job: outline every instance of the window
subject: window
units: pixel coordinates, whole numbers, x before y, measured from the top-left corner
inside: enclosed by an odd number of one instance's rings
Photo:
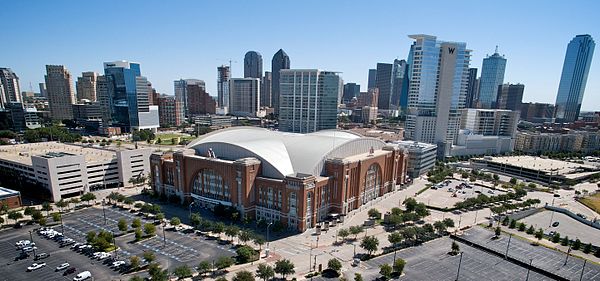
[[[194,179],[192,188],[192,192],[201,196],[225,201],[231,201],[230,196],[230,190],[228,185],[224,181],[220,174],[210,169],[204,169],[199,172]]]

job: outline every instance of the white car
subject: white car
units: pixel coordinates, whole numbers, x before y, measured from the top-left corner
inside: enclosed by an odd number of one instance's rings
[[[46,266],[46,265],[45,261],[44,263],[35,263],[28,267],[27,270],[27,271],[31,271],[36,270],[45,266]]]
[[[112,266],[116,268],[117,267],[119,267],[126,264],[126,262],[124,261],[116,261],[112,263]]]
[[[63,263],[56,267],[56,271],[60,271],[65,269],[69,267],[71,265],[68,263]]]
[[[75,281],[80,281],[85,280],[91,278],[91,273],[89,271],[85,271],[76,275],[73,279]]]

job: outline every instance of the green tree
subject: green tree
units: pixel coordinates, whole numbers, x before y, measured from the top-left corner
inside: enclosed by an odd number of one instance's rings
[[[457,255],[460,251],[460,248],[458,244],[454,241],[452,241],[451,248],[451,252],[449,252],[453,255]]]
[[[191,268],[187,265],[184,265],[177,267],[173,270],[173,274],[180,279],[191,277],[193,272],[192,272]]]
[[[348,229],[343,228],[338,230],[338,236],[343,239],[341,240],[343,241],[347,240],[345,239],[350,235],[350,231],[349,233]]]
[[[156,228],[154,224],[150,223],[146,223],[145,225],[144,223],[144,233],[149,236],[151,236],[155,234],[156,230]]]
[[[170,221],[170,223],[172,226],[176,226],[175,227],[180,225],[181,224],[181,220],[177,217],[172,217]]]
[[[263,281],[267,281],[269,279],[273,278],[275,275],[274,269],[270,265],[264,264],[259,264],[259,265],[256,272],[256,276],[259,278],[263,279]]]
[[[404,268],[406,264],[406,261],[400,258],[399,258],[394,262],[393,267],[394,271],[399,275],[401,275],[403,272]]]
[[[211,271],[212,271],[212,263],[209,261],[202,261],[198,264],[197,269],[200,275],[203,275]]]
[[[393,267],[388,264],[382,264],[381,266],[380,264],[380,269],[379,274],[381,274],[384,280],[386,280],[390,279],[393,272]]]
[[[141,262],[140,258],[137,256],[131,256],[129,259],[131,268],[136,269],[140,266],[140,262]]]
[[[342,265],[340,261],[338,259],[334,258],[333,258],[329,260],[327,266],[328,266],[327,268],[336,272],[338,272],[342,269]]]
[[[234,264],[235,263],[232,257],[221,257],[220,258],[219,257],[215,263],[215,267],[219,270],[222,270]]]
[[[233,278],[232,281],[254,281],[255,279],[252,273],[248,271],[244,270],[240,271],[238,271]]]
[[[281,274],[282,278],[284,278],[285,279],[287,275],[294,274],[295,272],[295,265],[290,261],[286,259],[283,259],[276,261],[274,270],[276,274]]]
[[[363,238],[360,244],[360,247],[367,251],[369,255],[370,255],[378,249],[379,241],[375,236],[368,236]]]
[[[363,281],[363,278],[361,274],[359,273],[355,273],[354,277],[354,281]]]
[[[374,219],[379,219],[381,218],[381,214],[377,209],[373,208],[369,210],[368,209],[368,214],[369,218]]]
[[[142,255],[143,258],[146,262],[151,263],[156,259],[156,258],[155,254],[151,251],[144,251]]]
[[[141,220],[138,218],[134,218],[131,225],[133,229],[141,227]]]
[[[358,235],[359,234],[363,232],[363,228],[360,226],[350,226],[349,229],[350,234],[353,235],[354,235],[354,240],[356,240]]]
[[[16,211],[9,211],[7,217],[8,219],[13,220],[15,221],[15,225],[19,219],[23,218],[23,216],[20,212]]]
[[[127,231],[128,227],[127,222],[125,219],[119,219],[118,224],[118,229],[123,232]]]

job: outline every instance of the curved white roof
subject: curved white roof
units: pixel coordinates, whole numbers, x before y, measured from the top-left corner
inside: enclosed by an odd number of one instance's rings
[[[334,157],[344,157],[368,152],[370,148],[381,149],[385,144],[382,140],[371,138],[366,138],[352,132],[335,130],[325,130],[307,134],[288,133],[253,127],[233,127],[228,129],[219,130],[202,136],[188,145],[188,148],[195,149],[198,155],[206,155],[209,149],[213,150],[217,158],[234,160],[246,157],[255,157],[262,161],[263,169],[262,174],[268,177],[277,178],[283,178],[288,175],[299,173],[318,175],[322,173],[324,163],[327,158]]]

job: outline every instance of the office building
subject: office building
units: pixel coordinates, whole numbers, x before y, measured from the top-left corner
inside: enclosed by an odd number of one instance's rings
[[[271,67],[272,75],[272,80],[271,95],[272,97],[271,104],[274,109],[275,115],[280,115],[280,109],[279,105],[280,101],[280,70],[286,69],[290,69],[290,59],[288,55],[281,49],[272,57],[272,69]]]
[[[161,127],[176,127],[181,125],[183,121],[183,114],[182,103],[173,96],[162,96],[158,98],[159,122]]]
[[[256,78],[231,78],[229,87],[230,91],[229,113],[234,116],[255,117],[264,117],[264,114],[260,114],[260,79]]]
[[[21,92],[19,83],[19,79],[17,75],[9,68],[0,68],[0,107],[1,109],[4,103],[15,102],[22,102]]]
[[[481,74],[478,97],[478,104],[480,108],[489,109],[496,108],[495,103],[497,99],[498,87],[503,84],[506,64],[506,58],[498,53],[498,49],[497,46],[494,54],[483,59],[482,69]]]
[[[410,83],[406,121],[406,137],[411,140],[421,142],[432,143],[438,145],[438,153],[440,157],[448,155],[452,144],[456,141],[460,125],[460,115],[465,103],[470,55],[470,50],[466,49],[466,43],[440,41],[434,36],[420,34],[408,36],[414,40],[409,56],[409,75]]]
[[[174,91],[176,100],[182,104],[182,111],[185,117],[189,117],[190,115],[188,107],[188,102],[187,85],[198,85],[201,89],[205,90],[205,83],[203,80],[195,79],[180,79],[174,81]]]
[[[408,153],[407,170],[407,176],[413,178],[417,178],[420,176],[425,174],[433,168],[437,159],[437,146],[432,144],[418,142],[412,141],[396,141],[395,144],[404,149]]]
[[[263,68],[263,64],[262,55],[255,51],[250,51],[245,54],[244,61],[244,78],[258,78],[258,79],[262,78]]]
[[[496,106],[497,109],[504,109],[516,111],[520,111],[521,107],[524,89],[524,84],[513,84],[507,83],[498,87]]]
[[[391,101],[392,109],[399,109],[404,112],[405,112],[408,106],[408,91],[409,87],[408,70],[408,65],[405,60],[401,60],[395,59],[393,66],[392,78],[393,78]]]
[[[376,87],[376,81],[377,73],[377,69],[369,69],[368,74],[368,89],[371,89]]]
[[[188,149],[170,153],[154,153],[151,157],[152,188],[159,194],[179,196],[186,203],[194,202],[195,206],[212,210],[218,205],[229,206],[240,212],[240,217],[246,217],[255,221],[278,222],[288,229],[302,232],[324,221],[332,214],[351,216],[355,210],[388,193],[396,191],[405,183],[407,153],[395,144],[387,144],[378,139],[366,138],[351,132],[334,130],[305,134],[286,133],[253,127],[233,127],[204,135],[190,144]],[[287,75],[282,71],[282,94]]]
[[[78,101],[84,100],[92,101],[92,102],[97,100],[97,78],[98,74],[95,72],[83,72],[81,77],[78,77],[76,82],[77,98]]]
[[[337,108],[341,94],[341,78],[337,72],[325,71],[314,69],[282,69],[280,72],[280,101],[279,130],[287,132],[308,133],[326,129],[335,129],[337,126]]]
[[[359,96],[360,92],[360,85],[355,83],[347,83],[345,84],[344,85],[342,99],[342,103],[346,103],[350,101],[354,98]]]
[[[379,89],[379,93],[378,106],[379,109],[391,109],[391,103],[393,79],[393,64],[383,63],[377,63],[376,83],[375,87]]]
[[[229,108],[229,80],[231,77],[230,67],[223,65],[217,68],[218,73],[217,86],[217,101],[218,107],[223,108]]]
[[[272,107],[272,73],[267,71],[266,71],[263,76],[261,82],[261,86],[260,105],[262,107]]]
[[[188,117],[192,118],[197,115],[212,114],[216,114],[217,103],[215,99],[206,92],[204,85],[198,84],[189,84],[186,88],[187,101],[188,109]]]
[[[51,119],[60,121],[73,119],[72,106],[75,102],[75,95],[70,72],[62,65],[46,65],[46,70],[45,81],[47,89]]]
[[[465,102],[465,107],[467,108],[471,108],[476,107],[476,103],[478,98],[478,91],[479,81],[477,77],[478,68],[469,68],[468,72],[469,71],[467,83],[468,83],[467,90],[467,94]]]
[[[556,100],[556,109],[555,113],[557,122],[572,122],[577,120],[579,116],[581,105],[585,90],[586,84],[595,46],[595,42],[590,35],[578,35],[568,43]]]
[[[553,104],[539,103],[522,103],[520,109],[520,118],[523,120],[534,123],[554,123],[555,107]]]

